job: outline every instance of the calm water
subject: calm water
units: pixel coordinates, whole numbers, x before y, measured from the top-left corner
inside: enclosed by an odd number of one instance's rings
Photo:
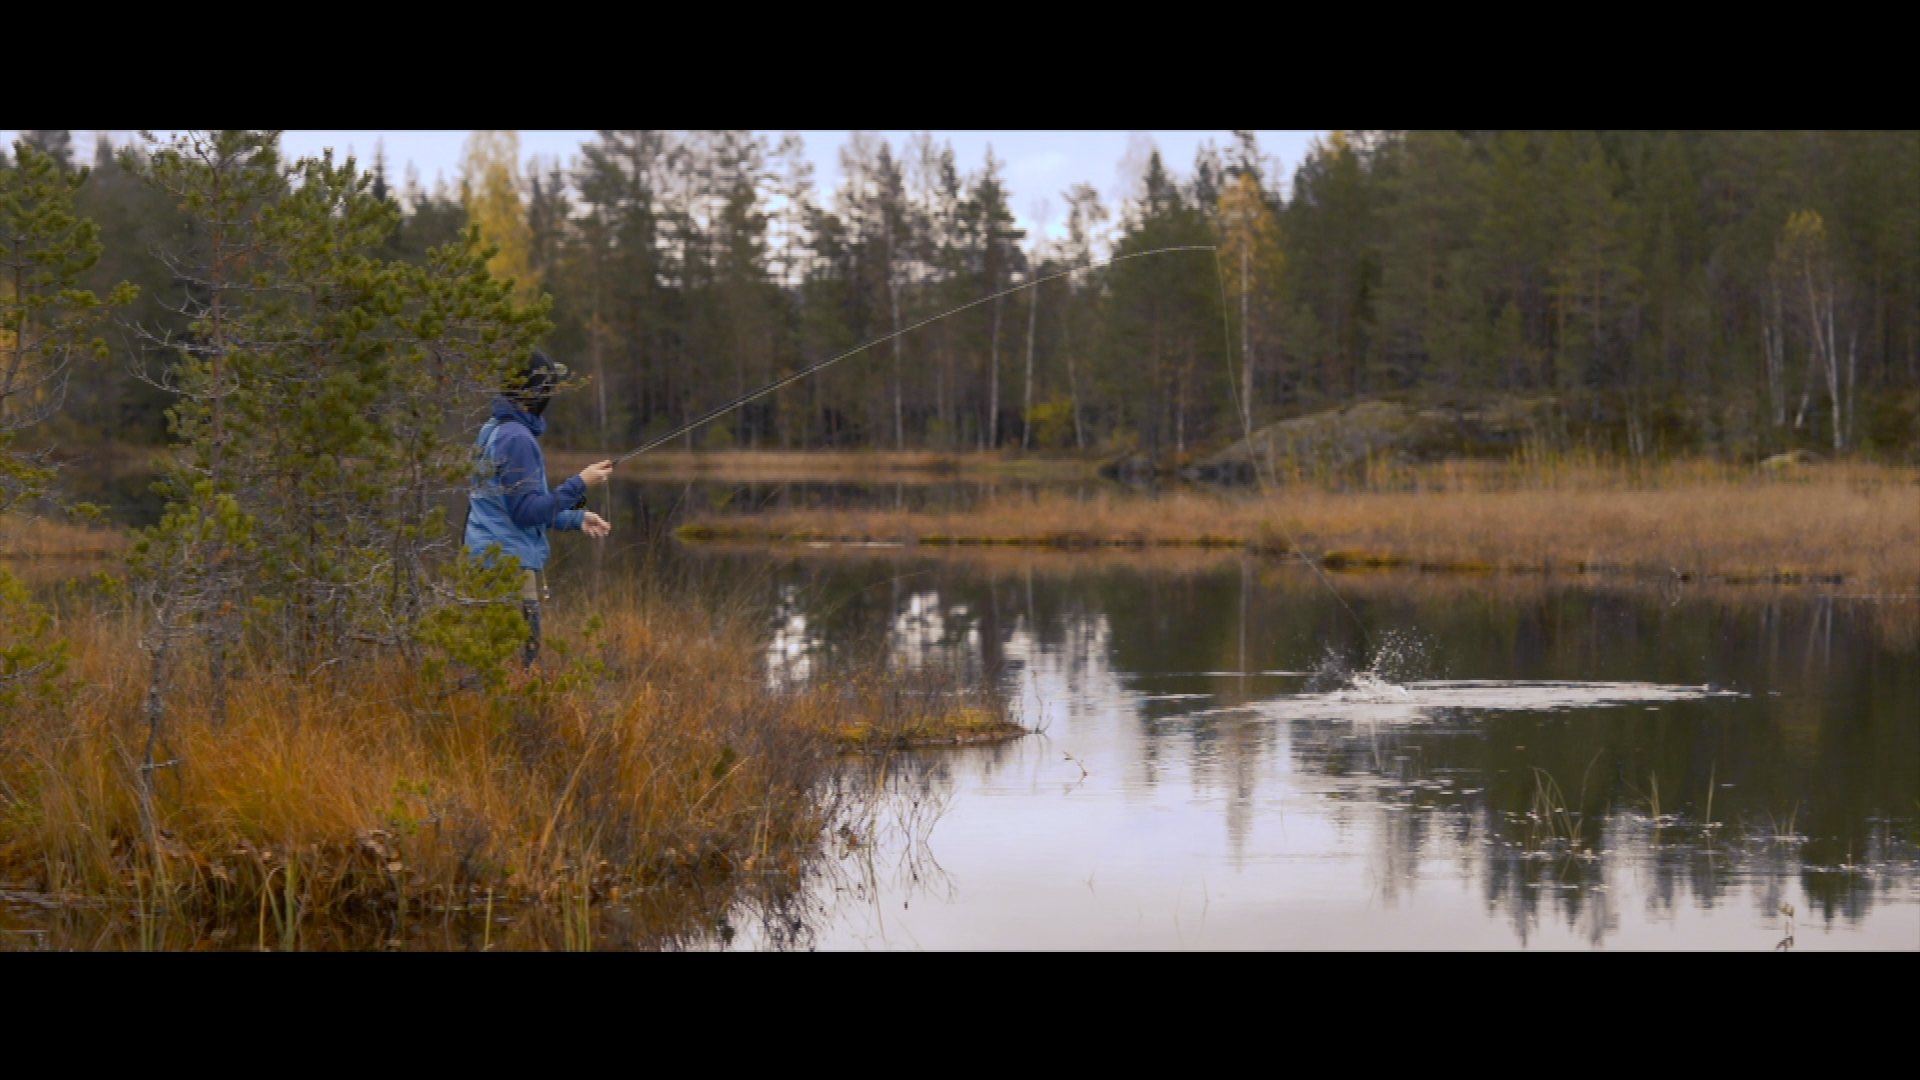
[[[711,573],[775,600],[768,678],[818,678],[851,656],[883,651],[897,664],[956,664],[999,682],[1036,735],[1007,745],[927,753],[844,781],[882,791],[876,810],[844,823],[802,903],[769,918],[743,908],[710,943],[734,948],[1559,949],[1920,950],[1920,664],[1911,609],[1794,590],[1670,591],[1555,585],[1534,579],[1366,575],[1333,579],[1356,621],[1305,566],[1240,557],[1001,554],[971,558],[815,549],[690,554]],[[579,588],[608,566],[570,571]]]

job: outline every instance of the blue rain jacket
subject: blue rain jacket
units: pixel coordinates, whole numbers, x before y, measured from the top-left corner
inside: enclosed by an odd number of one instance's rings
[[[585,484],[578,475],[568,479],[556,489],[549,490],[538,436],[544,432],[544,419],[527,413],[503,397],[494,399],[491,418],[481,429],[475,445],[476,463],[464,540],[466,547],[478,557],[497,544],[503,554],[515,556],[523,569],[544,570],[550,551],[546,530],[576,531],[582,528],[585,510],[576,508],[585,496]]]

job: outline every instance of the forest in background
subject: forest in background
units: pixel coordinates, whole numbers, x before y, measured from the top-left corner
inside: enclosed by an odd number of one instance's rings
[[[798,139],[738,131],[600,131],[575,160],[526,171],[513,132],[475,132],[458,185],[429,190],[393,178],[376,154],[373,191],[402,214],[382,255],[413,263],[477,225],[523,302],[551,295],[549,350],[591,377],[586,390],[555,403],[555,444],[614,451],[638,444],[778,376],[1007,287],[1114,256],[1172,246],[1218,245],[1219,263],[1204,251],[1136,259],[1054,281],[929,325],[689,435],[686,448],[1078,449],[1183,456],[1221,445],[1251,425],[1379,398],[1450,409],[1521,400],[1547,409],[1546,438],[1636,457],[1705,452],[1737,458],[1801,448],[1910,460],[1920,451],[1920,132],[1336,131],[1284,178],[1247,131],[1183,166],[1151,156],[1120,206],[1084,182],[1061,192],[1012,192],[994,157],[969,168],[931,134],[898,145],[861,133],[840,148],[841,186],[819,191]],[[110,355],[67,381],[64,413],[21,437],[75,451],[104,442],[164,444],[168,395],[127,373],[154,365],[151,341],[185,335],[184,286],[155,253],[176,245],[189,225],[169,196],[138,178],[144,145],[76,147],[65,130],[21,133],[68,169],[90,168],[74,210],[98,224],[103,253],[84,283],[99,293],[124,280],[141,288],[122,320],[148,330],[109,332]],[[1034,221],[1065,223],[1057,238],[1026,236],[1014,226],[1016,198]]]

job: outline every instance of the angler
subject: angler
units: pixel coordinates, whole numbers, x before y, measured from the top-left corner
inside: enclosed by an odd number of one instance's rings
[[[539,651],[541,632],[541,602],[545,591],[544,570],[550,554],[547,530],[582,531],[595,540],[610,535],[611,524],[583,506],[588,487],[606,482],[614,462],[599,462],[550,489],[539,439],[546,429],[543,414],[554,393],[564,385],[569,369],[537,349],[509,377],[476,441],[475,483],[471,490],[464,542],[470,553],[490,561],[497,553],[514,556],[523,573],[521,599],[530,632],[524,661],[531,666]]]

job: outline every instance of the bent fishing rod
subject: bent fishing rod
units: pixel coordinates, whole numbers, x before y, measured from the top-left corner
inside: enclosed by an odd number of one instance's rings
[[[1183,245],[1131,253],[1076,267],[1005,289],[936,315],[794,372],[717,407],[695,419],[612,460],[617,465],[669,443],[732,411],[808,377],[855,355],[908,334],[925,326],[1009,295],[1078,273],[1136,258],[1187,251],[1217,252],[1214,245]]]

